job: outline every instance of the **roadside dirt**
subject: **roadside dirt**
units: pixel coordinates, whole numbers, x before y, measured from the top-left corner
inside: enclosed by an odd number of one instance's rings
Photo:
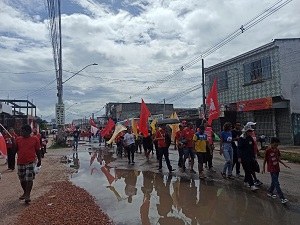
[[[4,159],[0,159],[0,172],[2,175],[0,182],[0,224],[4,225],[25,224],[108,224],[112,224],[109,218],[101,210],[96,204],[91,196],[84,190],[71,184],[67,179],[73,170],[60,162],[61,157],[69,153],[69,149],[61,149],[59,150],[49,150],[42,162],[42,168],[39,174],[37,174],[35,179],[31,197],[32,202],[29,206],[17,198],[23,193],[19,182],[16,169],[14,172],[7,171],[7,166]]]

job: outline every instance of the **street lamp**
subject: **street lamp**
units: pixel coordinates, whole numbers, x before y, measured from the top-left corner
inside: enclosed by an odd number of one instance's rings
[[[64,110],[67,111],[68,110],[75,105],[78,104],[77,102],[71,105],[67,108]]]
[[[78,74],[88,67],[91,66],[99,65],[96,63],[92,63],[94,64],[90,64],[82,68],[82,69],[75,73],[70,77],[66,80],[61,83],[64,84],[65,83]]]

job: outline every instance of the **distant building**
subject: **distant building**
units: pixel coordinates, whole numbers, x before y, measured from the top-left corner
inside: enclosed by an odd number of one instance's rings
[[[89,121],[89,119],[87,118],[83,118],[79,119],[76,119],[72,120],[72,124],[75,126],[79,127],[81,129],[86,129],[90,126]]]
[[[36,106],[31,102],[27,100],[19,100],[13,99],[15,100],[7,99],[0,99],[0,123],[6,127],[8,128],[12,127],[18,135],[19,133],[20,135],[21,127],[25,124],[29,124],[36,129],[37,125]]]
[[[120,121],[125,120],[129,118],[138,118],[140,114],[140,107],[141,103],[134,102],[132,103],[107,103],[106,106],[106,116],[111,118],[116,121]],[[163,114],[164,114],[165,117],[170,115],[170,114],[174,112],[173,104],[162,104],[150,103],[146,103],[147,106],[152,115]]]
[[[282,144],[293,144],[300,145],[300,53],[300,38],[291,38],[289,39],[277,39],[263,46],[257,48],[233,58],[205,69],[206,92],[209,91],[215,78],[217,78],[218,84],[218,98],[221,105],[221,117],[219,121],[214,121],[214,126],[219,127],[227,121],[233,122],[238,121],[245,123],[249,121],[257,122],[256,129],[257,135],[276,136],[280,139]]]

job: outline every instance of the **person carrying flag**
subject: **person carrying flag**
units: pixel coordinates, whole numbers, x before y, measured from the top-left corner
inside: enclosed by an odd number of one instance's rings
[[[16,133],[15,133],[13,128],[10,128],[8,132],[6,129],[6,132],[4,136],[6,142],[7,152],[7,160],[8,170],[13,171],[14,171],[15,167],[15,157],[16,153],[15,148],[15,142],[17,137]]]

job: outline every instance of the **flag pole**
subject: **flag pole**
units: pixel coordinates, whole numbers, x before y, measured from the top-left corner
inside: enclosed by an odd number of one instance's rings
[[[11,138],[12,136],[6,128],[0,123],[0,125]]]
[[[205,99],[206,101],[205,90],[205,71],[204,64],[204,60],[202,57],[202,93],[203,103],[202,101],[204,114],[204,119],[206,119],[206,106]]]

